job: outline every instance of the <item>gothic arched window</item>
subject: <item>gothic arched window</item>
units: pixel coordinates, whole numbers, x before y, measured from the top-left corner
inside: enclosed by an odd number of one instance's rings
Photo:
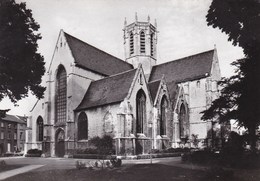
[[[131,56],[134,52],[134,37],[132,31],[130,34],[130,39],[129,43],[130,49],[130,54]]]
[[[136,119],[136,133],[143,133],[143,126],[146,121],[146,98],[145,94],[143,90],[139,90],[137,94],[136,101],[136,116],[137,114]]]
[[[145,33],[142,31],[140,34],[140,53],[145,53]]]
[[[37,119],[37,141],[43,141],[43,119],[40,115]]]
[[[154,34],[153,32],[150,36],[150,52],[151,56],[154,56]]]
[[[162,100],[161,101],[161,106],[160,104],[161,112],[160,127],[160,135],[166,135],[166,117],[167,101],[166,96],[163,96]]]
[[[87,139],[88,139],[88,119],[86,113],[82,112],[81,112],[78,118],[78,140]]]
[[[181,104],[179,116],[179,128],[180,138],[182,138],[186,136],[185,134],[187,130],[185,129],[187,129],[186,126],[186,111],[184,105],[185,104]]]
[[[60,65],[57,72],[56,81],[56,93],[55,108],[55,112],[56,122],[66,122],[67,110],[67,76],[66,71],[64,67]]]

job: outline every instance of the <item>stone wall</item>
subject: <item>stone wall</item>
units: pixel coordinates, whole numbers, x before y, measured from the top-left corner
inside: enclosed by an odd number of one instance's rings
[[[120,105],[120,103],[115,103],[117,104],[113,104],[99,107],[95,108],[91,108],[87,110],[83,111],[86,113],[88,120],[88,140],[84,140],[79,140],[77,139],[78,135],[77,136],[78,124],[78,117],[81,112],[76,113],[75,120],[75,134],[77,142],[77,148],[80,149],[84,149],[88,147],[88,141],[90,139],[96,136],[102,137],[104,134],[111,135],[113,138],[120,131],[119,126],[120,124],[118,119],[117,118],[118,113]]]

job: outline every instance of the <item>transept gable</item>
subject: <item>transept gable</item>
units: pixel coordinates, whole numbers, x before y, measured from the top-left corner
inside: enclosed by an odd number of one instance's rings
[[[177,98],[175,104],[173,108],[174,110],[174,112],[178,113],[182,104],[184,105],[187,110],[188,106],[188,101],[186,99],[184,89],[182,85],[180,84],[179,86]]]
[[[127,100],[131,99],[131,97],[136,97],[136,95],[133,95],[134,92],[139,89],[143,89],[146,94],[148,94],[145,96],[149,97],[149,99],[151,102],[152,105],[152,98],[150,92],[148,88],[148,84],[146,79],[145,76],[142,66],[142,64],[139,64],[139,65],[136,72],[135,76],[131,84],[131,86],[126,97]]]
[[[217,52],[217,50],[218,49],[214,48],[213,60],[211,69],[210,74],[213,80],[219,81],[221,79],[221,75],[219,63]]]
[[[55,75],[55,71],[57,70],[58,66],[63,65],[68,73],[72,71],[71,66],[72,65],[74,64],[74,60],[75,61],[67,42],[64,31],[62,30],[60,30],[57,41],[55,47],[50,64],[48,69],[47,72],[48,75]]]
[[[166,96],[167,100],[170,101],[170,98],[168,89],[164,76],[163,76],[158,87],[156,95],[154,101],[154,106],[156,106],[160,105],[161,99],[164,97],[162,96]]]

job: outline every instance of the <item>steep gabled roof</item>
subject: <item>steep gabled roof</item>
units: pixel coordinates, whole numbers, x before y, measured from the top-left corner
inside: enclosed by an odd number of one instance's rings
[[[26,124],[26,122],[18,117],[18,116],[6,114],[7,115],[3,118],[0,118],[1,119],[7,121],[14,122],[22,124]]]
[[[123,101],[125,97],[126,97],[131,86],[133,80],[135,76],[137,68],[129,71],[112,76],[92,82],[84,97],[82,101],[79,105],[75,110],[76,111],[84,110],[84,109],[101,106],[113,103],[117,103]]]
[[[172,105],[174,109],[176,103],[178,102],[176,102],[178,95],[179,89],[178,85],[174,82],[167,82],[166,85],[167,83],[167,87],[169,91],[169,95],[171,100],[173,104],[174,105]]]
[[[169,93],[170,99],[173,103],[174,103],[177,97],[176,97],[178,93],[179,89],[177,84],[176,83],[172,81],[173,82],[166,82],[167,88]],[[153,102],[155,101],[157,93],[158,93],[160,84],[161,84],[162,79],[158,80],[156,80],[148,83],[149,92],[150,92]]]
[[[149,82],[148,85],[149,90],[152,98],[152,100],[154,103],[158,90],[161,80],[154,80],[156,81]]]
[[[152,81],[160,79],[164,74],[166,82],[171,82],[173,81],[177,83],[182,82],[189,81],[206,77],[211,74],[212,61],[213,63],[214,50],[209,50],[211,51],[208,51],[197,54],[176,60],[162,64],[157,65],[153,67],[151,73],[149,81]]]
[[[108,75],[108,76],[120,73],[128,70],[133,69],[133,66],[130,64],[105,52],[86,43],[64,32],[66,38],[69,46],[71,50],[73,56],[75,60],[76,66],[78,66],[99,73],[103,75]]]

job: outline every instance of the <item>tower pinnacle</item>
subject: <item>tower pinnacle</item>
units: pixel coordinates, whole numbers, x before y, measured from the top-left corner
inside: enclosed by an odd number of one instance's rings
[[[127,21],[125,16],[124,25],[125,28],[127,25]]]

